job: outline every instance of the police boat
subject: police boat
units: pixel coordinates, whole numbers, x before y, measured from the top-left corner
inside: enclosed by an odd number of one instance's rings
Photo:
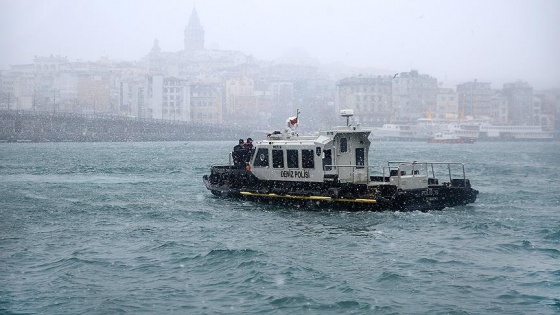
[[[288,118],[287,125],[283,131],[276,131],[268,135],[265,140],[255,142],[253,147],[243,154],[230,153],[228,165],[211,165],[210,175],[204,175],[203,180],[207,189],[217,196],[271,203],[287,203],[299,206],[307,206],[331,208],[340,207],[345,210],[367,210],[418,211],[439,210],[444,208],[465,205],[476,201],[478,191],[472,188],[465,174],[465,164],[457,162],[417,162],[391,161],[379,166],[369,165],[368,156],[370,145],[369,135],[371,131],[352,125],[349,120],[353,115],[353,110],[341,110],[341,116],[346,118],[346,126],[336,127],[313,136],[300,136],[297,132],[299,110],[297,116]]]

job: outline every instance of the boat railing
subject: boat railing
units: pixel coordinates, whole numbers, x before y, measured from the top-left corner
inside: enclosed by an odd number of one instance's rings
[[[435,180],[429,178],[428,173],[427,163],[399,163],[401,164],[384,166],[380,165],[370,166],[369,178],[371,183],[377,185],[396,185],[400,188],[404,189],[406,185],[410,189],[411,184],[414,183],[414,188],[418,188],[419,186],[428,185],[435,182]],[[406,181],[401,181],[401,179],[406,179]]]
[[[418,177],[418,180],[425,180],[427,177],[428,184],[438,184],[438,175],[442,175],[442,169],[445,169],[446,176],[449,180],[449,185],[456,186],[467,187],[471,185],[466,177],[465,167],[464,163],[458,162],[417,162],[389,161],[386,166],[378,165],[371,166],[357,165],[323,165],[323,169],[326,173],[326,176],[340,178],[340,170],[345,170],[349,169],[351,180],[356,183],[361,182],[377,182],[383,184],[388,184],[392,182],[391,178],[398,178],[399,186],[401,177],[412,178]],[[460,175],[456,172],[456,168],[460,169]]]
[[[449,179],[449,183],[453,183],[456,180],[462,181],[462,185],[465,187],[468,186],[468,181],[466,178],[465,165],[461,162],[417,162],[389,161],[387,168],[391,170],[397,169],[400,177],[401,169],[405,168],[410,169],[411,166],[413,170],[420,169],[421,165],[422,166],[426,167],[427,172],[434,180],[437,179],[436,172],[436,168],[442,169],[446,169],[446,172]],[[455,168],[459,168],[461,173],[459,178],[453,178],[453,173],[452,169],[457,169]]]
[[[370,181],[384,183],[388,184],[389,180],[389,168],[385,166],[379,165],[372,165],[368,166],[368,177]]]

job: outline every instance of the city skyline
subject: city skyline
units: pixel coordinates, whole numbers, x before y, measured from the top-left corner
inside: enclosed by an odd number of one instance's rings
[[[7,48],[0,56],[0,69],[8,69],[9,65],[31,63],[34,56],[51,55],[63,55],[72,60],[98,60],[102,57],[126,61],[138,60],[147,54],[157,37],[163,51],[179,51],[183,49],[183,32],[194,6],[197,10],[206,35],[206,49],[239,50],[260,59],[274,60],[293,53],[323,64],[340,62],[351,67],[365,67],[377,69],[381,73],[401,72],[416,69],[434,76],[446,86],[452,86],[475,79],[492,83],[496,89],[504,83],[523,80],[540,89],[560,86],[560,73],[550,70],[560,68],[560,28],[556,25],[560,17],[560,3],[546,0],[517,2],[495,1],[488,3],[476,1],[430,1],[422,2],[398,1],[389,3],[357,1],[308,1],[301,3],[290,1],[235,1],[213,0],[203,2],[185,1],[122,1],[118,2],[51,0],[42,2],[5,0],[0,3],[2,24],[0,38]]]

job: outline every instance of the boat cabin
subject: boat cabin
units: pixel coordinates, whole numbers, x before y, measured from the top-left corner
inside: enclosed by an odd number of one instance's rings
[[[335,130],[323,132],[314,137],[291,135],[287,137],[279,137],[277,132],[266,140],[254,143],[254,152],[249,164],[252,173],[260,180],[311,182],[337,181],[341,183],[359,183],[366,184],[368,180],[368,157],[370,142],[368,138],[370,131],[360,130],[356,127],[340,127]]]

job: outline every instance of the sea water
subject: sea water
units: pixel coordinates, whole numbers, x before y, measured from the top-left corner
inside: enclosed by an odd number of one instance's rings
[[[224,163],[235,142],[154,142],[146,143],[0,143],[0,313],[7,314],[429,314],[559,314],[560,305],[560,142],[521,142],[511,143],[435,144],[408,142],[373,142],[369,164],[383,164],[387,161],[464,161],[472,186],[480,191],[476,203],[441,211],[415,212],[363,212],[333,211],[272,205],[217,198],[204,188],[202,177],[213,163]]]

